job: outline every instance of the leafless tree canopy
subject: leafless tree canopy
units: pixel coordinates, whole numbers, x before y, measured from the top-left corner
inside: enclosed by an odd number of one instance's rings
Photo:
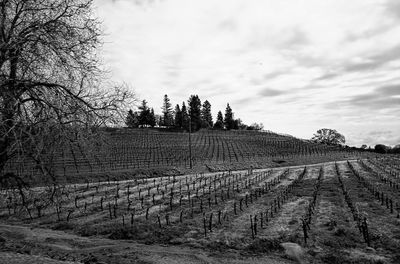
[[[48,162],[52,152],[70,142],[87,144],[94,128],[113,121],[118,117],[119,110],[130,94],[117,87],[104,89],[103,73],[99,68],[99,63],[96,53],[101,43],[100,38],[102,33],[99,21],[92,14],[92,0],[56,0],[50,1],[28,0],[2,0],[0,4],[0,132],[0,180],[7,178],[4,168],[6,163],[11,160],[29,158],[42,168],[44,173],[52,174],[45,168],[44,161]]]

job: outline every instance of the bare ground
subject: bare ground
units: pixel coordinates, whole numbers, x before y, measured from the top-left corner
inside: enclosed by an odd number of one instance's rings
[[[114,240],[96,237],[83,237],[62,231],[58,231],[40,228],[32,228],[21,226],[16,226],[0,224],[0,235],[3,241],[1,246],[0,259],[0,263],[20,264],[25,263],[62,264],[83,263],[239,263],[270,263],[275,264],[294,263],[291,261],[275,256],[244,256],[235,251],[228,251],[223,253],[210,251],[210,250],[180,246],[147,245],[129,241]]]

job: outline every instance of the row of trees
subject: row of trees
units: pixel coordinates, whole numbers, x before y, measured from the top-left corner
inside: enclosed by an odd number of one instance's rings
[[[238,129],[259,130],[263,129],[263,125],[255,123],[250,126],[244,125],[240,119],[235,119],[232,109],[228,102],[224,116],[220,110],[214,123],[213,120],[210,101],[206,100],[202,103],[198,95],[191,95],[188,100],[188,107],[183,101],[181,105],[177,104],[173,110],[168,94],[163,96],[162,115],[154,115],[154,109],[147,106],[146,100],[143,100],[141,105],[138,109],[138,111],[129,110],[126,120],[126,125],[131,128],[160,126],[161,127],[181,129],[186,130],[197,131],[202,128],[209,129],[225,129],[229,130],[234,129]]]
[[[138,126],[147,127],[153,127],[157,124],[156,117],[154,113],[154,109],[147,106],[147,101],[143,99],[141,106],[139,106],[139,111],[134,112],[130,109],[126,118],[126,125],[129,127],[140,127]]]
[[[317,131],[310,140],[317,143],[322,143],[322,144],[343,146],[347,148],[351,148],[349,147],[344,145],[345,143],[345,137],[334,129],[323,128],[318,130]],[[391,146],[387,146],[383,144],[378,144],[373,148],[369,147],[365,144],[360,147],[361,148],[352,147],[352,149],[363,151],[368,151],[385,154],[385,153],[394,154],[400,154],[400,144],[396,145],[392,148]]]
[[[400,154],[400,144],[396,145],[392,148],[391,146],[387,146],[383,144],[377,144],[376,146],[375,144],[374,150],[375,152],[385,154],[385,153],[396,154]]]

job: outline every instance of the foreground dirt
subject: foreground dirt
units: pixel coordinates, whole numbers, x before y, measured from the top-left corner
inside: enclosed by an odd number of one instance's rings
[[[113,240],[95,237],[82,237],[62,231],[57,231],[40,228],[33,228],[0,224],[0,234],[2,242],[0,248],[0,263],[16,264],[29,263],[34,264],[38,263],[49,264],[96,263],[235,263],[239,264],[252,263],[270,263],[275,264],[296,263],[292,261],[278,256],[271,256],[243,255],[233,250],[222,252],[213,252],[209,250],[179,246],[148,245],[127,241]]]

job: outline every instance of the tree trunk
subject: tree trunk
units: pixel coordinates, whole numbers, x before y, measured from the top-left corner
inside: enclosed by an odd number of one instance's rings
[[[2,181],[6,180],[4,170],[6,164],[10,157],[10,147],[12,143],[11,131],[12,131],[14,124],[14,119],[16,110],[17,112],[17,107],[16,103],[17,99],[15,96],[16,92],[16,80],[17,76],[18,54],[17,50],[10,50],[10,67],[9,78],[3,86],[1,92],[1,96],[3,100],[3,109],[1,113],[1,122],[3,125],[3,135],[1,135],[0,144],[0,183],[5,183]]]

